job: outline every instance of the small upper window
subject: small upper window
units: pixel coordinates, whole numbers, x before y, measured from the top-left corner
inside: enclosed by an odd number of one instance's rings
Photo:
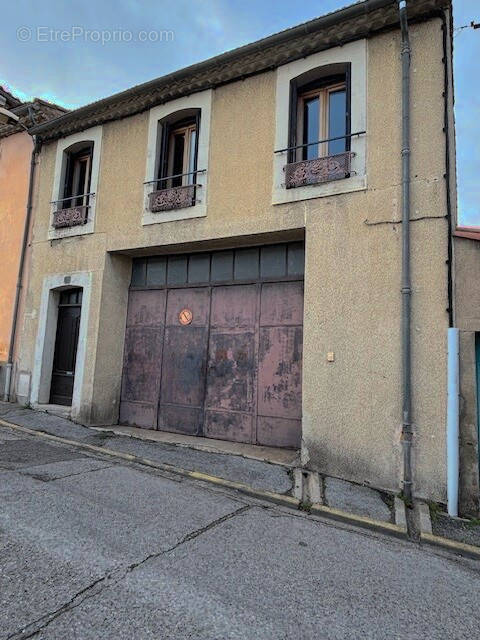
[[[62,208],[85,206],[89,204],[93,149],[93,143],[88,143],[74,149],[65,151],[67,158],[66,163],[64,189]]]
[[[93,233],[95,226],[96,194],[99,178],[102,137],[102,126],[95,126],[68,136],[57,141],[56,148],[55,166],[50,214],[50,222],[51,226],[48,231],[49,239],[68,237]]]

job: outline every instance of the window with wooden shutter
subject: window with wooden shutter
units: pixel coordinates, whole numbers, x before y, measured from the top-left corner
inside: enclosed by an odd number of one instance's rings
[[[285,187],[291,188],[349,177],[350,173],[350,98],[349,67],[345,72],[329,76],[323,75],[317,79],[312,78],[315,72],[307,74],[306,78],[295,78],[290,83],[290,107],[288,163],[285,167]]]

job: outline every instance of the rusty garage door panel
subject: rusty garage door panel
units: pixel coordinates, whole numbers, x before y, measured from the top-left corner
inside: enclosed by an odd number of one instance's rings
[[[238,442],[252,443],[253,421],[253,417],[246,414],[227,412],[213,411],[206,409],[206,436],[214,438]]]
[[[124,368],[121,397],[120,412],[120,422],[148,428],[156,428],[157,410],[164,336],[164,327],[166,290],[152,290],[150,291],[130,291],[124,354]]]
[[[212,290],[212,316],[210,328],[210,337],[206,405],[208,409],[205,434],[210,437],[245,442],[254,442],[253,421],[254,405],[255,353],[255,335],[256,313],[258,293],[256,285],[218,287]]]
[[[145,258],[134,261],[127,321],[120,417],[121,423],[235,441],[294,448],[300,446],[301,432],[303,319],[303,243],[296,243],[180,256]]]
[[[303,325],[303,282],[278,283],[264,284],[262,288],[260,324],[258,388],[258,411],[257,440],[259,444],[270,445],[276,443],[280,446],[300,446],[301,434]]]
[[[172,289],[168,291],[164,353],[158,425],[160,429],[198,435],[202,433],[208,336],[208,328],[210,297],[210,290],[206,288],[195,288],[193,289]]]

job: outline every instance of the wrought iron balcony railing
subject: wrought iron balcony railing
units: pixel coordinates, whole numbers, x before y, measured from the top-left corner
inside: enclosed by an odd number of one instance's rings
[[[53,214],[53,227],[56,229],[83,225],[88,222],[88,211],[90,207],[90,199],[95,197],[95,193],[90,193],[73,196],[70,196],[50,203],[59,206]]]
[[[312,146],[316,146],[339,140],[350,139],[354,136],[364,135],[367,132],[361,131],[350,134],[295,146],[275,151],[275,153],[288,153],[292,160],[284,166],[285,178],[285,186],[287,189],[316,184],[337,180],[352,176],[351,160],[355,154],[349,150],[339,153],[306,160],[292,161],[297,150]]]
[[[146,182],[145,184],[151,184],[162,187],[153,190],[149,195],[149,211],[156,213],[194,206],[198,200],[196,197],[197,189],[203,185],[196,183],[196,175],[200,173],[205,173],[205,170],[197,170],[193,172],[182,174],[178,174]],[[188,176],[192,176],[193,183],[191,184],[173,186],[174,180],[181,180]]]

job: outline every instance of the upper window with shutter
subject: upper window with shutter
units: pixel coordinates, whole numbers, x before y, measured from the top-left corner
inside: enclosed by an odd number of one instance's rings
[[[161,131],[157,167],[157,178],[153,181],[154,187],[149,199],[149,208],[152,213],[156,213],[195,206],[198,191],[197,176],[198,139],[200,131],[200,120],[201,110],[195,110],[184,110],[171,114],[158,123]]]
[[[321,51],[278,67],[276,71],[275,116],[275,145],[274,149],[272,203],[277,204],[305,200],[366,189],[367,183],[366,161],[367,113],[367,40],[356,40],[340,46]]]
[[[179,116],[167,120],[161,124],[162,128],[160,155],[158,165],[158,179],[157,188],[161,190],[185,186],[193,186],[196,182],[197,157],[198,149],[197,141],[200,124],[200,114],[198,110],[195,114],[185,117]]]
[[[147,225],[206,216],[207,211],[207,198],[209,150],[212,90],[207,90],[167,102],[150,108],[149,116],[142,224]]]
[[[57,145],[54,181],[51,205],[51,219],[48,238],[52,239],[61,237],[86,234],[94,231],[96,200],[96,194],[99,178],[101,145],[102,139],[102,127],[98,126],[58,140]]]
[[[93,142],[88,142],[84,144],[75,145],[73,149],[66,150],[66,164],[63,195],[63,208],[88,205],[93,153]]]
[[[291,188],[346,178],[350,176],[350,122],[349,111],[350,81],[350,65],[344,65],[345,72],[328,74],[328,67],[317,71],[319,77],[315,77],[315,70],[292,80],[290,84],[290,116],[288,162],[285,168],[285,187]]]

